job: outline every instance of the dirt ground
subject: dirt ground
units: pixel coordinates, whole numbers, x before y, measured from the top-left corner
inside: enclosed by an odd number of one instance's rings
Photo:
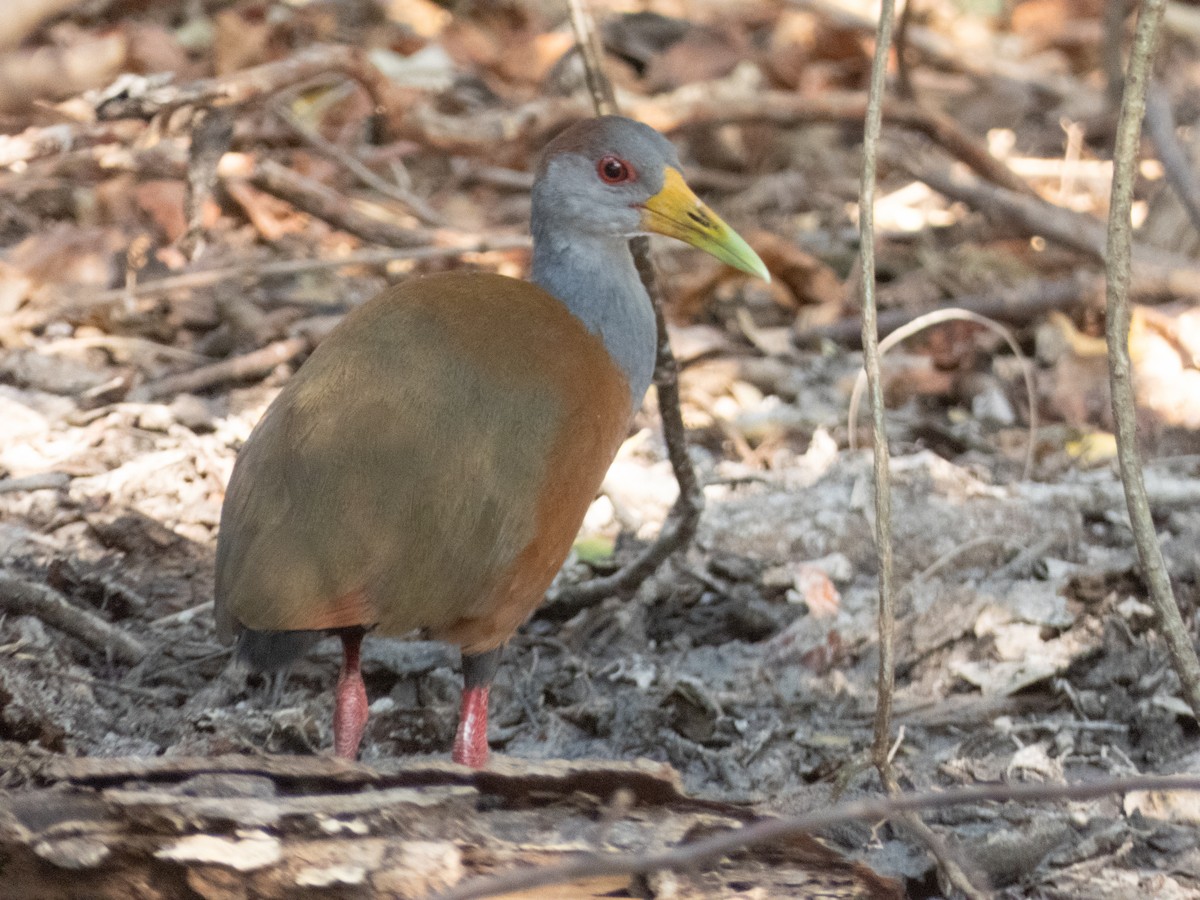
[[[355,253],[370,243],[234,175],[207,200],[204,264],[189,262],[186,167],[147,172],[80,148],[11,164],[0,147],[0,515],[0,794],[10,802],[157,783],[147,775],[69,783],[52,768],[96,758],[270,758],[327,754],[339,644],[325,639],[280,683],[231,671],[211,618],[213,555],[223,491],[239,448],[275,393],[337,316],[393,280],[458,265],[521,274],[532,134],[523,132],[492,155],[412,133],[370,144],[362,134],[370,104],[345,96],[320,128],[392,179],[402,158],[410,191],[466,235],[513,238],[515,248],[287,272],[271,264]],[[516,773],[556,761],[654,761],[678,772],[678,798],[646,806],[626,851],[672,842],[687,797],[723,820],[800,813],[881,790],[868,760],[875,703],[877,570],[869,453],[850,449],[846,407],[861,355],[837,323],[854,322],[858,132],[843,123],[686,126],[673,135],[696,187],[759,250],[776,278],[770,289],[732,275],[683,248],[656,244],[682,367],[683,413],[708,502],[697,542],[629,595],[608,598],[569,618],[544,605],[508,645],[491,699],[490,745]],[[895,760],[905,788],[919,790],[1004,781],[1057,783],[1102,775],[1200,772],[1199,728],[1183,700],[1140,575],[1111,449],[1095,290],[1080,280],[1063,303],[1005,317],[1035,369],[1034,428],[1018,361],[992,333],[956,322],[893,351],[885,363],[893,460],[898,626]],[[102,4],[29,39],[65,52],[104,27],[142,36],[141,55],[179,53],[178,83],[263,63],[317,38],[419,44],[446,85],[404,89],[438,101],[409,111],[450,116],[535,102],[547,84],[572,83],[569,63],[523,72],[492,50],[517,33],[553,61],[571,46],[562,18],[531,2],[422,26],[442,8],[421,2],[364,23],[345,18],[349,4]],[[986,73],[950,66],[929,43],[912,75],[919,94],[997,152],[999,121],[1018,142],[1006,159],[1038,192],[1080,218],[1100,222],[1107,186],[1094,175],[1112,143],[1097,58],[1083,43],[1101,32],[1100,7],[1017,3],[1033,21],[966,20],[996,38]],[[961,806],[925,817],[969,870],[1000,897],[1200,898],[1200,814],[1188,799],[1134,794],[1071,804]],[[882,175],[880,270],[883,308],[906,315],[1010,290],[1035,295],[1102,270],[1080,247],[1027,234],[1009,218],[932,191],[895,162]],[[612,61],[622,87],[648,99],[687,84],[798,95],[862,87],[865,32],[817,4],[756,3],[723,18],[703,3],[659,4],[688,36],[636,65],[627,52]],[[1200,319],[1191,296],[1142,297],[1134,336],[1148,486],[1176,597],[1194,634],[1200,601]],[[361,762],[385,772],[449,755],[460,692],[457,651],[438,643],[367,638],[363,667],[372,709]],[[589,515],[564,582],[611,571],[655,536],[676,493],[651,396]],[[900,826],[850,824],[819,835],[827,849],[885,880],[839,896],[947,896],[928,854]],[[258,106],[236,109],[235,154],[275,156],[350,193],[354,179]],[[778,874],[780,861],[754,857],[754,872],[703,884],[650,877],[609,896],[816,897]],[[1161,180],[1147,179],[1141,240],[1183,268],[1197,245]],[[528,809],[507,796],[426,837],[456,841],[477,814],[498,846],[528,847],[535,824],[496,811]],[[1195,117],[1193,37],[1178,24],[1161,51],[1178,117]],[[120,649],[19,601],[30,590],[94,615],[135,642]],[[280,356],[193,387],[169,378],[267,347]],[[181,272],[234,266],[233,277],[137,295],[132,288]],[[9,139],[54,124],[44,109],[5,112]],[[921,34],[950,35],[959,15],[932,3]],[[547,860],[574,847],[559,835],[517,861]],[[642,27],[612,12],[609,50]],[[115,133],[91,147],[145,149],[149,139]],[[221,883],[190,877],[187,896],[230,896]],[[1066,153],[1079,163],[1070,183],[1043,174]],[[913,150],[912,134],[889,132],[890,159]],[[206,50],[187,44],[199,22],[215,29]],[[366,896],[349,880],[311,896]],[[580,820],[603,818],[609,798],[599,792]],[[53,855],[41,853],[13,864],[42,873]],[[159,119],[167,146],[192,133]],[[467,855],[459,867],[468,874],[500,868]],[[1074,126],[1086,139],[1064,152]]]

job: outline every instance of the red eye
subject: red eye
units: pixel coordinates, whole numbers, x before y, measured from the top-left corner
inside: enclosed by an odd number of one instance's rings
[[[609,155],[602,158],[597,165],[597,171],[602,181],[612,185],[635,181],[636,175],[633,169],[629,164],[617,157]]]

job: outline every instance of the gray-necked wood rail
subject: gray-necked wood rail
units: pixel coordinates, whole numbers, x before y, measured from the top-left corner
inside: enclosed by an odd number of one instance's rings
[[[768,278],[759,257],[686,187],[674,148],[658,131],[625,118],[610,116],[577,123],[552,140],[541,157],[532,193],[532,282],[484,273],[450,273],[407,280],[348,314],[284,387],[252,433],[237,459],[222,510],[216,560],[216,619],[223,639],[238,637],[241,660],[266,671],[286,665],[324,631],[340,635],[344,656],[336,688],[334,739],[336,755],[355,758],[367,719],[367,696],[358,663],[363,634],[398,636],[417,630],[462,647],[464,689],[453,759],[476,768],[486,763],[488,694],[502,646],[538,604],[565,557],[653,375],[656,353],[656,321],[626,241],[634,235],[653,231],[683,240],[746,272]]]

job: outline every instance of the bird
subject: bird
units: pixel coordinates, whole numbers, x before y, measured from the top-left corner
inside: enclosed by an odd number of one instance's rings
[[[215,617],[219,637],[236,645],[238,665],[266,672],[283,671],[325,633],[339,636],[343,655],[334,693],[333,754],[356,760],[368,718],[368,701],[359,663],[364,635],[396,637],[417,633],[461,647],[463,694],[451,759],[477,770],[488,763],[488,697],[504,644],[537,607],[573,545],[578,530],[653,378],[657,347],[655,314],[629,248],[630,237],[653,232],[680,239],[747,273],[769,280],[767,269],[755,252],[687,187],[674,145],[652,127],[621,116],[602,116],[575,123],[550,140],[540,156],[531,193],[532,260],[530,281],[484,272],[449,272],[406,279],[348,313],[284,385],[239,451],[223,501],[216,552]]]

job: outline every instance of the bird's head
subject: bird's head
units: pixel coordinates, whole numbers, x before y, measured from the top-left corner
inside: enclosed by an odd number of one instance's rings
[[[612,237],[628,237],[653,232],[680,239],[747,273],[769,280],[767,269],[755,252],[693,193],[682,177],[678,155],[670,142],[653,128],[625,117],[605,116],[576,123],[561,133],[545,147],[538,167],[533,192],[535,226],[538,230]]]

